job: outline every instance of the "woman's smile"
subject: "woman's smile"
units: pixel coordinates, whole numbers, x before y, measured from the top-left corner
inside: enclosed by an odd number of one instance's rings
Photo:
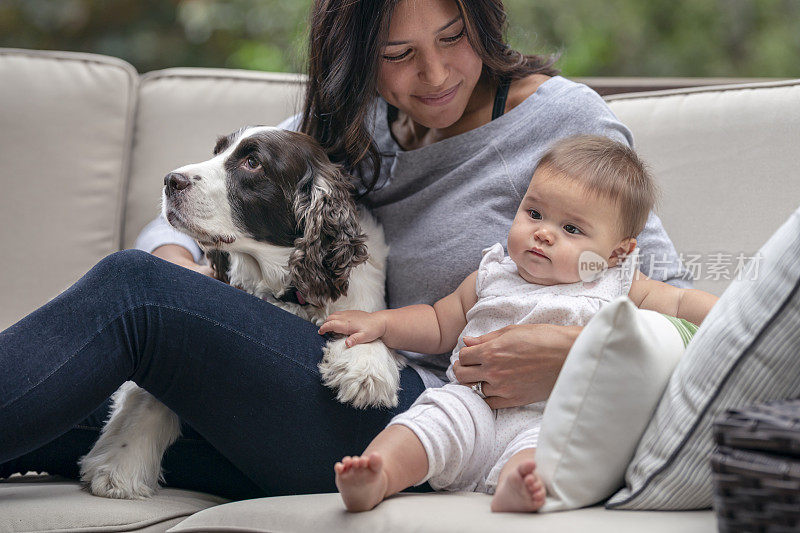
[[[426,105],[435,106],[440,106],[445,105],[453,100],[457,94],[463,82],[460,82],[448,90],[436,94],[426,95],[413,95],[415,99]]]

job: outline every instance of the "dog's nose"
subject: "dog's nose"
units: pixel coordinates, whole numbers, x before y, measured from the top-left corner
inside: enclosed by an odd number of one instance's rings
[[[185,189],[191,185],[190,181],[187,177],[182,174],[173,172],[167,175],[164,180],[164,184],[168,190],[175,191],[179,191]]]

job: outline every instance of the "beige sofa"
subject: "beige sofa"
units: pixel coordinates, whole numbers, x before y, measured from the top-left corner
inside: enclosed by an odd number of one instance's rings
[[[0,240],[6,259],[0,273],[0,330],[8,326],[67,287],[106,254],[131,246],[138,232],[158,211],[160,185],[167,170],[209,156],[215,137],[249,123],[275,124],[300,108],[302,79],[294,75],[210,69],[171,69],[139,75],[129,64],[114,58],[84,54],[0,49]],[[699,272],[697,286],[720,295],[734,273],[737,255],[751,256],[796,207],[799,198],[800,80],[640,93],[607,97],[612,109],[634,132],[637,145],[659,178],[664,194],[659,212],[678,250]],[[336,494],[279,497],[228,503],[217,497],[168,488],[149,501],[108,500],[88,495],[73,481],[26,476],[0,482],[0,531],[482,531],[710,532],[716,529],[713,512],[625,512],[593,508],[537,516],[491,515],[485,494],[403,494],[386,501],[374,513],[346,514]]]

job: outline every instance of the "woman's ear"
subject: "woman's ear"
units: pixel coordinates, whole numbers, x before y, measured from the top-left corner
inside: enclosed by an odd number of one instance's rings
[[[617,266],[620,262],[624,260],[626,256],[633,252],[637,244],[637,240],[634,238],[627,238],[622,240],[612,252],[608,260],[609,267]]]

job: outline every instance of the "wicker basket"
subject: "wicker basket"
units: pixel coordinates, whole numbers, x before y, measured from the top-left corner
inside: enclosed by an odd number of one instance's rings
[[[754,532],[800,532],[800,399],[762,404],[743,409],[729,410],[714,423],[714,435],[718,448],[712,456],[711,463],[714,474],[714,506],[716,510],[719,532]]]

